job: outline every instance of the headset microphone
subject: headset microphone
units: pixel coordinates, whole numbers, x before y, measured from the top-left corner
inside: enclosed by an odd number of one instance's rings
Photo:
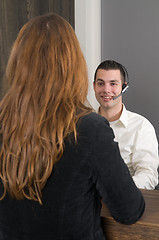
[[[116,99],[125,93],[128,89],[129,87],[128,83],[127,83],[125,84],[124,85],[122,91],[118,96],[114,97],[113,98],[114,101]]]

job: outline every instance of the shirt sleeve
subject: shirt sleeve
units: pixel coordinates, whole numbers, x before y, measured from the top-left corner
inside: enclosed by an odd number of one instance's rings
[[[118,143],[114,141],[114,135],[112,130],[105,121],[101,121],[100,125],[101,126],[97,128],[96,141],[94,145],[92,157],[92,161],[94,182],[99,193],[101,197],[106,204],[109,209],[111,214],[115,220],[125,224],[130,224],[135,223],[139,219],[142,214],[144,210],[145,206],[144,200],[142,194],[135,184],[132,178],[126,165],[121,157],[118,146]]]
[[[145,119],[142,124],[140,128],[136,133],[136,135],[134,143],[134,147],[132,157],[132,165],[134,170],[134,174],[133,179],[137,187],[143,189],[154,189],[155,187],[158,183],[158,169],[159,165],[158,148],[158,143],[154,128],[153,127],[149,121]]]

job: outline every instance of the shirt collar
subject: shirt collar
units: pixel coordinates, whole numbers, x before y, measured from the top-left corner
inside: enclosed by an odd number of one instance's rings
[[[128,122],[128,114],[126,108],[124,104],[122,104],[123,106],[122,112],[120,118],[115,122],[120,122],[125,126],[123,127],[127,128]],[[100,106],[98,109],[98,114],[100,114]]]
[[[125,128],[128,126],[128,114],[124,104],[123,103],[123,108],[120,118],[117,120],[119,121],[123,124]]]

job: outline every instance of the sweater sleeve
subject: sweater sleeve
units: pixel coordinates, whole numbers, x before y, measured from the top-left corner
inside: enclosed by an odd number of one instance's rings
[[[114,141],[114,135],[113,130],[109,127],[109,123],[104,118],[100,118],[100,120],[96,126],[96,140],[93,147],[91,162],[93,169],[93,174],[94,182],[99,193],[101,197],[106,204],[109,209],[112,216],[115,220],[121,223],[128,224],[132,224],[136,222],[140,218],[144,211],[145,205],[144,199],[140,190],[136,186],[132,178],[126,165],[121,157],[118,146],[118,143]]]

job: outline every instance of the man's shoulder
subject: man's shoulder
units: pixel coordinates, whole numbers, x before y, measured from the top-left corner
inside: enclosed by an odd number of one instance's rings
[[[147,120],[144,116],[138,113],[130,111],[131,110],[127,110],[128,115],[129,117],[143,120]]]
[[[149,125],[153,126],[152,125],[148,119],[142,115],[135,112],[134,112],[127,110],[128,120],[130,122],[135,122],[135,124],[143,124],[151,126]]]

